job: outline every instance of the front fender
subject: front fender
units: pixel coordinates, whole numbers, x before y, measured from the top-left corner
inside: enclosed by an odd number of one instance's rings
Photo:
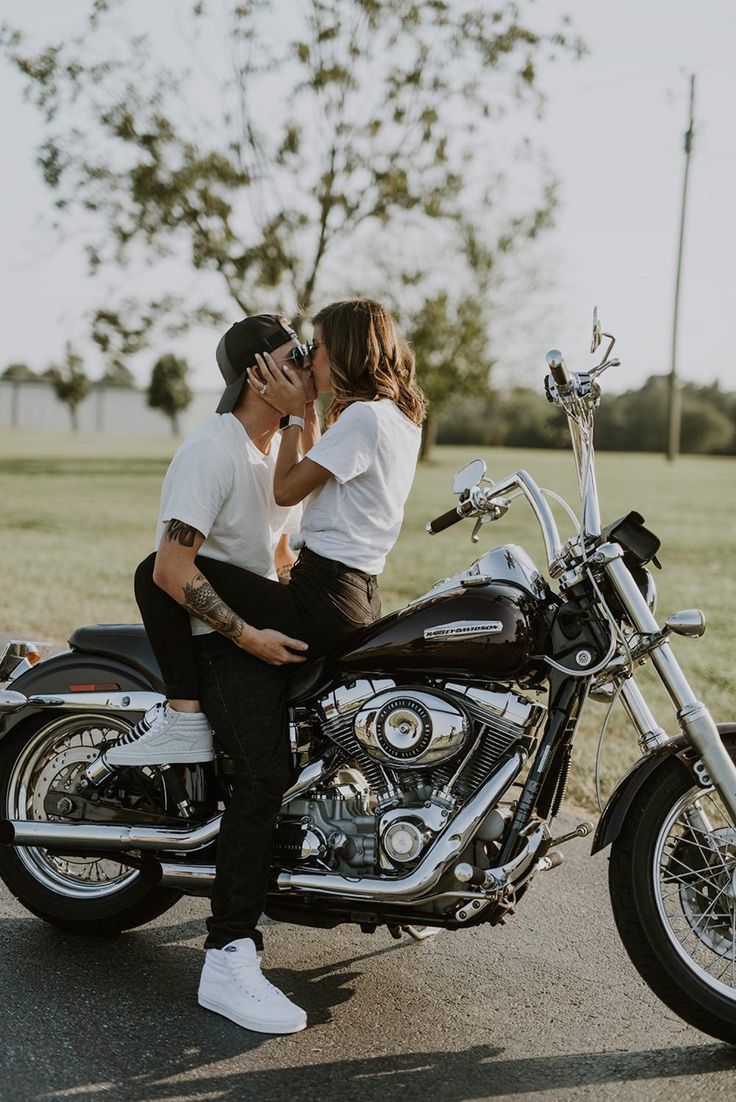
[[[677,736],[653,752],[637,761],[618,783],[607,803],[602,815],[597,825],[590,853],[595,854],[612,843],[618,836],[631,805],[641,787],[662,763],[690,748],[690,745],[683,736]],[[719,724],[718,728],[720,735],[736,734],[736,724]],[[688,764],[680,758],[683,770],[688,770]]]
[[[161,686],[155,685],[139,671],[116,659],[73,651],[66,651],[44,660],[25,672],[8,685],[8,689],[27,695],[48,695],[90,691],[146,691],[161,692]],[[4,737],[21,722],[38,713],[40,709],[28,706],[0,717],[0,738]]]

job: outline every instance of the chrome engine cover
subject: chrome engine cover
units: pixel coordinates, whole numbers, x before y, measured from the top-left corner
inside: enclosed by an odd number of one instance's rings
[[[465,713],[444,697],[425,690],[409,688],[384,691],[369,699],[358,712],[354,721],[355,735],[366,753],[374,759],[395,769],[411,769],[420,766],[433,766],[450,759],[461,751],[470,733],[470,723]]]

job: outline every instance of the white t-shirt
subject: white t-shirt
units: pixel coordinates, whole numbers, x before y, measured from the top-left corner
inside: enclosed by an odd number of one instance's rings
[[[298,532],[301,509],[280,507],[274,502],[273,480],[280,439],[278,432],[273,438],[268,456],[264,455],[252,442],[240,421],[231,413],[213,416],[192,432],[177,449],[163,481],[156,539],[158,548],[168,521],[174,518],[194,527],[206,537],[199,554],[242,567],[275,580],[274,551],[281,534]],[[190,617],[193,635],[204,634],[213,630],[196,617]]]
[[[353,402],[307,454],[308,458],[329,470],[334,477],[311,494],[305,507],[298,543],[325,557],[372,574],[382,573],[387,555],[399,535],[406,500],[413,481],[421,438],[421,429],[404,415],[393,401],[386,399]]]

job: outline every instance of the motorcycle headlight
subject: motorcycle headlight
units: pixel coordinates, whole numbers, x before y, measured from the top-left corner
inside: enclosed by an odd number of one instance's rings
[[[649,570],[640,564],[626,564],[637,586],[653,615],[655,611],[657,596],[655,582]],[[628,616],[615,592],[611,589],[606,598],[610,610],[617,619],[632,626]]]
[[[652,614],[655,612],[657,597],[656,586],[651,572],[645,567],[641,565],[629,566],[630,571],[634,579]]]
[[[651,612],[654,614],[656,608],[657,598],[657,594],[655,582],[653,577],[649,570],[642,566],[641,570],[642,578],[636,580]]]

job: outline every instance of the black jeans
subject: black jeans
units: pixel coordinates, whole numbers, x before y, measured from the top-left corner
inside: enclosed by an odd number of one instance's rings
[[[325,653],[350,631],[375,619],[380,613],[380,601],[375,577],[304,549],[293,567],[290,584],[280,583],[236,566],[203,556],[196,556],[195,565],[231,609],[256,628],[273,628],[309,644],[308,659]],[[153,582],[154,552],[140,563],[135,573],[135,594],[146,630],[161,670],[168,698],[198,700],[200,676],[195,659],[188,613]]]
[[[191,637],[187,612],[153,583],[153,554],[136,571],[136,597],[170,696],[200,700],[214,730],[218,747],[234,760],[235,774],[233,791],[220,828],[215,879],[206,948],[221,948],[236,938],[251,937],[261,949],[262,937],[256,926],[265,903],[269,881],[274,825],[291,777],[286,705],[287,667],[274,667],[247,653],[217,633]],[[309,658],[331,649],[341,638],[380,615],[380,602],[374,577],[303,550],[292,572],[292,581],[285,585],[203,556],[197,557],[196,564],[228,606],[256,627],[272,627],[310,643]]]

